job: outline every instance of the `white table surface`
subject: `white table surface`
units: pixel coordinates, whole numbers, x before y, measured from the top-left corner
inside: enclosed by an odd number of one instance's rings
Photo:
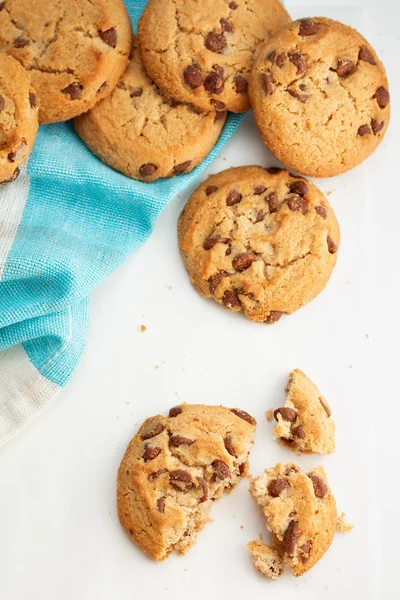
[[[399,119],[400,7],[396,0],[325,0],[303,2],[292,0],[286,3],[293,16],[328,15],[358,27],[376,48],[388,69],[392,100],[392,122],[382,147],[362,166],[338,178],[319,180],[318,185],[327,193],[341,223],[342,241],[338,264],[325,291],[315,301],[271,328],[253,324],[199,297],[189,283],[177,250],[176,222],[185,197],[175,199],[160,218],[149,242],[97,290],[93,297],[88,345],[82,361],[67,389],[31,424],[0,451],[0,600],[133,600],[144,598],[263,598],[269,594],[278,599],[364,598],[369,600],[398,598],[397,563],[400,512],[397,491],[399,421],[398,364],[398,263],[400,227]],[[284,400],[283,388],[289,371],[298,366],[314,379],[333,407],[337,430],[337,452],[331,457],[295,457],[304,468],[324,464],[340,510],[345,511],[356,528],[348,535],[337,535],[328,553],[312,571],[298,580],[287,573],[274,585],[254,572],[245,544],[261,532],[268,541],[265,525],[247,491],[247,480],[212,508],[212,521],[201,534],[195,547],[183,558],[172,556],[160,565],[145,557],[125,536],[116,518],[115,475],[126,445],[143,419],[184,401],[242,406],[260,421],[250,462],[253,476],[280,460],[291,460],[293,455],[272,441],[271,429],[263,413]],[[209,171],[216,172],[232,165],[257,163],[268,166],[276,163],[262,144],[250,116]]]

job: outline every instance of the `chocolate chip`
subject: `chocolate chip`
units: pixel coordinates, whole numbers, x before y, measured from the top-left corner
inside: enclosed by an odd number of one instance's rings
[[[178,406],[174,406],[176,407],[171,408],[169,412],[169,417],[173,418],[178,416],[178,415],[182,413],[182,407]]]
[[[99,34],[100,38],[108,45],[113,48],[115,48],[117,44],[117,31],[115,27],[114,27],[102,32],[100,30]]]
[[[82,93],[83,87],[80,83],[76,82],[73,82],[73,83],[69,85],[61,91],[64,93],[70,95],[71,99],[78,99],[80,98]]]
[[[273,64],[275,63],[276,53],[276,52],[274,49],[265,59]]]
[[[185,172],[191,165],[192,161],[190,160],[184,162],[174,166],[173,171],[174,174],[181,174]]]
[[[225,18],[221,18],[220,20],[221,28],[222,32],[227,32],[229,33],[233,31],[233,27],[231,23],[226,19]]]
[[[106,90],[108,86],[107,82],[103,82],[102,84],[97,91],[97,93],[101,93],[105,91]],[[132,98],[132,95],[131,96]]]
[[[234,409],[230,409],[232,413],[252,425],[256,425],[256,420],[249,414],[247,412],[237,408],[232,408]]]
[[[222,236],[220,235],[214,235],[216,236],[211,236],[204,241],[203,246],[204,250],[209,250],[219,243],[225,244],[229,243],[230,239]]]
[[[309,95],[304,93],[300,93],[295,90],[287,90],[289,94],[300,102],[304,103],[308,101],[310,96]]]
[[[151,163],[147,163],[142,165],[141,165],[139,169],[139,175],[142,177],[149,177],[153,175],[158,169],[159,168],[155,165]]]
[[[36,108],[38,105],[38,101],[37,97],[34,93],[30,92],[29,93],[29,101],[31,108]],[[0,102],[0,111],[1,109],[1,100]]]
[[[305,437],[305,431],[303,426],[302,425],[298,425],[298,426],[292,429],[292,433],[294,437],[296,437],[300,439],[304,439]]]
[[[235,189],[231,189],[228,194],[226,201],[227,206],[233,206],[238,203],[242,200],[242,194],[241,194]]]
[[[219,189],[218,186],[212,185],[210,186],[208,186],[205,191],[207,196],[209,196],[215,192]]]
[[[213,462],[212,465],[214,469],[216,478],[218,480],[223,480],[231,477],[231,474],[228,466],[222,461],[218,459]]]
[[[246,463],[243,463],[239,465],[239,472],[240,476],[243,476],[246,470]]]
[[[135,87],[130,94],[130,96],[131,98],[138,97],[142,96],[143,92],[143,88],[139,87]]]
[[[225,109],[225,105],[223,102],[213,99],[211,99],[210,102],[215,108],[216,110],[221,111]]]
[[[331,417],[332,413],[330,408],[326,402],[325,403],[324,399],[320,398],[319,400],[325,411],[328,417]]]
[[[152,460],[156,458],[161,452],[161,448],[157,447],[151,446],[148,444],[146,444],[142,458],[143,458],[144,462],[147,462]]]
[[[202,503],[208,500],[208,485],[204,478],[197,476],[196,479],[200,486],[202,491],[202,495],[197,502]]]
[[[165,511],[165,498],[163,497],[157,499],[157,509],[160,513],[164,513]]]
[[[231,435],[227,435],[224,439],[224,444],[227,451],[230,455],[236,457],[237,459],[237,455],[235,452],[233,444],[233,440]]]
[[[256,195],[260,195],[267,190],[266,186],[262,185],[258,185],[254,187],[254,194]]]
[[[339,77],[343,78],[349,75],[355,71],[356,66],[352,60],[345,58],[337,60],[337,66],[336,71]]]
[[[226,250],[225,254],[226,256],[230,255],[232,251],[230,247]]]
[[[274,190],[266,196],[265,200],[269,208],[269,213],[273,213],[277,211],[279,206],[279,199],[277,194]]]
[[[276,58],[276,65],[280,68],[282,69],[287,59],[287,55],[285,52],[281,52]]]
[[[284,538],[283,541],[286,554],[293,555],[296,548],[296,543],[298,531],[298,523],[292,520],[289,525],[284,534]]]
[[[190,474],[188,472],[181,469],[178,469],[170,472],[170,486],[179,491],[186,491],[190,490],[193,486],[193,482],[192,482]]]
[[[29,45],[30,43],[30,41],[22,36],[21,34],[20,36],[15,39],[13,43],[13,46],[16,48],[23,48]]]
[[[248,82],[246,78],[239,74],[237,74],[234,81],[235,83],[235,88],[237,93],[240,94],[246,93],[248,88]]]
[[[209,32],[206,38],[205,43],[206,48],[211,51],[216,53],[220,53],[223,51],[227,44],[225,36],[221,33],[213,32]]]
[[[215,64],[213,66],[212,64],[212,69],[222,78],[224,74],[224,69],[221,65]]]
[[[270,312],[265,321],[266,324],[271,324],[276,322],[280,320],[280,319],[284,313],[280,311],[270,311]]]
[[[5,7],[5,1],[1,2],[0,3],[0,13]]]
[[[271,74],[266,72],[262,72],[260,75],[261,80],[261,84],[264,90],[266,96],[270,96],[273,92],[273,82]]]
[[[159,478],[162,475],[169,472],[168,471],[167,469],[160,469],[154,472],[149,475],[149,480],[155,480]]]
[[[228,7],[232,9],[230,10],[236,10],[234,9],[238,8],[238,4],[236,2],[232,1],[233,2],[230,2],[228,6],[230,6]]]
[[[308,475],[311,480],[313,485],[314,491],[316,497],[321,499],[325,498],[328,494],[328,487],[325,482],[321,477],[311,474]]]
[[[267,487],[268,493],[274,498],[279,496],[281,492],[290,488],[290,484],[284,479],[282,478],[278,478],[270,481]]]
[[[319,30],[319,24],[315,21],[309,19],[305,19],[300,21],[299,34],[301,36],[305,36],[303,37],[315,35]]]
[[[300,75],[306,72],[307,68],[307,63],[306,59],[303,54],[302,54],[298,52],[294,53],[290,53],[289,56],[289,60],[296,66],[297,70],[297,71],[296,75]]]
[[[321,206],[316,206],[315,208],[314,206],[316,213],[324,219],[326,219],[327,215],[327,211],[325,207]]]
[[[203,82],[202,74],[199,68],[195,64],[191,64],[186,67],[183,72],[183,76],[186,83],[193,89],[201,86]]]
[[[235,308],[239,308],[241,307],[241,303],[235,291],[230,290],[226,290],[224,293],[223,298],[223,303],[226,307],[231,309]]]
[[[208,280],[209,285],[210,293],[214,294],[214,293],[222,279],[228,276],[228,273],[225,271],[219,271],[218,273],[210,277]]]
[[[300,196],[293,196],[288,199],[287,203],[290,210],[294,212],[298,211],[304,213],[302,214],[306,214],[308,210],[308,203],[306,199]]]
[[[238,255],[233,259],[232,264],[233,267],[236,271],[241,272],[248,269],[251,265],[256,259],[256,255],[250,252],[245,252],[247,253],[242,253]]]
[[[329,253],[333,254],[337,252],[338,248],[337,244],[332,240],[330,236],[327,236],[327,241],[328,249]]]
[[[14,152],[10,152],[7,157],[9,162],[14,162],[17,156],[17,152],[16,151]]]
[[[5,185],[11,183],[16,180],[20,173],[20,171],[19,167],[17,167],[14,172],[12,176],[6,180],[0,181],[0,185]]]
[[[307,183],[303,180],[297,180],[290,185],[290,192],[298,194],[299,196],[303,196],[309,193],[309,189]]]
[[[297,411],[289,407],[280,407],[274,411],[274,417],[278,422],[278,415],[280,415],[283,421],[290,422],[295,422],[295,421],[297,417]]]
[[[212,72],[207,75],[204,81],[204,86],[205,90],[211,93],[218,94],[222,93],[224,89],[224,81],[220,75],[216,72]]]
[[[376,62],[374,58],[373,54],[369,48],[365,46],[362,46],[359,51],[359,55],[358,56],[359,60],[361,60],[365,62],[367,62],[372,65],[376,65]]]
[[[304,564],[309,560],[311,548],[311,543],[312,542],[308,541],[299,548],[299,551],[298,556],[303,565]]]
[[[385,88],[381,86],[376,91],[373,97],[375,99],[376,99],[378,104],[380,108],[385,108],[390,101],[390,97],[389,93]]]
[[[165,428],[164,425],[163,426],[161,422],[157,422],[153,424],[152,424],[149,429],[141,434],[141,439],[143,440],[147,440],[152,438],[158,435],[163,432]]]
[[[174,447],[178,447],[181,445],[185,445],[189,446],[193,444],[195,440],[192,440],[183,436],[179,435],[172,435],[169,440],[170,445]]]
[[[373,130],[374,135],[376,135],[381,132],[384,127],[385,122],[384,120],[380,122],[376,119],[372,119],[371,122],[372,132]]]
[[[282,168],[278,167],[271,167],[266,169],[269,174],[277,174],[283,170]]]
[[[263,221],[265,215],[264,214],[263,210],[259,209],[257,213],[255,219],[254,223],[257,223]]]
[[[361,137],[365,136],[366,135],[370,135],[372,132],[370,127],[366,124],[359,127],[358,130],[357,134]]]
[[[305,84],[301,84],[300,83],[299,88],[301,91],[305,91],[307,90],[307,86]]]

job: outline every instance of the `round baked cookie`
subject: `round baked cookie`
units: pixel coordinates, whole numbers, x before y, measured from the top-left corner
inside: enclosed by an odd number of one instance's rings
[[[295,463],[278,463],[275,468],[268,469],[259,477],[252,480],[250,486],[250,491],[263,511],[267,521],[267,527],[283,545],[283,559],[292,568],[294,576],[301,576],[316,564],[329,548],[333,539],[336,528],[337,513],[335,499],[329,487],[326,475],[323,468],[318,467],[305,475]]]
[[[174,549],[183,555],[194,543],[198,532],[206,523],[213,501],[221,497],[223,491],[230,491],[248,471],[248,456],[256,422],[249,414],[239,409],[229,409],[221,406],[185,405],[172,407],[167,418],[159,415],[145,421],[127,448],[119,469],[117,498],[119,519],[122,525],[131,538],[156,561],[164,560]]]
[[[334,176],[354,167],[368,157],[380,143],[387,128],[390,114],[388,84],[384,67],[370,44],[354,29],[330,19],[318,17],[295,21],[281,29],[279,33],[260,47],[250,78],[249,91],[256,122],[265,143],[274,155],[287,166],[303,174],[318,177]]]
[[[326,285],[335,264],[340,235],[335,215],[326,198],[312,183],[278,168],[265,169],[259,166],[246,166],[226,170],[210,177],[195,190],[181,213],[178,226],[179,243],[185,265],[194,286],[204,297],[211,298],[234,312],[242,311],[252,321],[274,323],[285,313],[290,314],[314,298]]]
[[[33,146],[38,127],[39,102],[31,84],[30,74],[13,58],[4,53],[0,53],[0,184],[9,183],[16,179],[19,173],[19,167],[27,158]]]
[[[0,50],[10,52],[31,74],[32,82],[40,101],[39,122],[44,123],[67,120],[90,109],[97,101],[111,92],[127,65],[131,42],[131,25],[123,0],[58,0],[54,3],[47,0],[0,0]]]
[[[249,108],[247,88],[254,52],[258,44],[270,36],[276,29],[290,21],[289,15],[279,0],[149,0],[139,22],[139,37],[145,68],[151,77],[163,91],[178,100],[191,103],[204,111],[228,109],[233,112],[242,112]]]
[[[215,144],[225,122],[226,112],[201,112],[187,104],[177,102],[162,94],[147,75],[141,61],[139,48],[135,42],[129,65],[111,95],[101,101],[90,111],[76,118],[74,123],[77,132],[93,153],[110,166],[130,177],[148,182],[190,171],[204,159]]]

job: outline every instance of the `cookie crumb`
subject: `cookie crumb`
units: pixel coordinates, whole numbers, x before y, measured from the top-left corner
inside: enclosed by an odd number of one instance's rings
[[[256,541],[249,542],[247,546],[252,555],[255,568],[261,573],[273,581],[277,581],[280,576],[282,575],[284,567],[282,559],[277,552],[267,545],[262,542],[255,540]]]
[[[342,533],[349,533],[354,527],[354,525],[349,523],[346,518],[346,516],[344,512],[343,512],[338,516],[336,526],[337,531],[341,532]]]
[[[366,334],[366,338],[369,339],[369,334]]]
[[[143,332],[147,331],[147,327],[146,326],[142,324],[141,327],[141,332]]]
[[[274,411],[272,409],[268,409],[266,412],[266,417],[268,422],[272,422],[274,418],[273,413]]]

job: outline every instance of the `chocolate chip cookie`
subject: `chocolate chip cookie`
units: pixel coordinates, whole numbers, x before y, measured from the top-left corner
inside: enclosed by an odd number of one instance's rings
[[[226,112],[201,112],[187,104],[178,102],[162,94],[147,75],[142,64],[139,49],[135,40],[129,65],[111,95],[101,101],[90,111],[76,118],[74,123],[77,132],[92,151],[107,164],[130,177],[148,182],[157,179],[191,171],[210,151],[215,144],[225,122]]]
[[[273,581],[277,581],[284,569],[284,563],[278,552],[266,544],[258,540],[256,540],[248,543],[248,548],[252,555],[255,568],[261,573]]]
[[[67,120],[90,109],[97,101],[110,93],[127,65],[131,43],[131,25],[123,0],[60,0],[53,2],[42,0],[31,2],[24,0],[0,0],[0,50],[11,53],[30,73],[40,101],[39,122],[44,123]]]
[[[172,407],[167,417],[159,416],[147,419],[129,445],[121,463],[118,476],[118,512],[121,524],[133,540],[154,559],[160,561],[165,559],[174,549],[183,555],[194,543],[199,530],[205,525],[213,501],[221,497],[224,491],[230,491],[247,472],[248,456],[256,422],[248,413],[239,409],[231,409],[220,406],[184,405]]]
[[[390,113],[388,84],[384,67],[370,44],[354,29],[330,19],[319,17],[295,21],[281,29],[279,33],[260,47],[250,78],[249,91],[256,122],[265,143],[273,153],[287,166],[303,174],[318,177],[327,177],[342,173],[359,164],[371,154],[382,140],[388,125]]]
[[[38,122],[39,102],[36,94],[32,87],[30,75],[16,60],[4,53],[0,53],[0,184],[7,184],[16,179],[19,173],[19,167],[27,158],[32,148],[38,128]]]
[[[294,463],[279,463],[276,467],[266,470],[263,475],[251,480],[250,491],[263,511],[267,521],[267,527],[283,546],[283,559],[292,569],[294,575],[299,576],[311,569],[327,551],[334,537],[336,526],[337,513],[335,500],[329,488],[326,475],[321,466],[306,474]]]
[[[217,302],[233,312],[241,311],[251,320],[262,323],[275,323],[285,313],[290,314],[314,298],[326,285],[336,262],[339,239],[339,227],[332,209],[323,194],[310,182],[277,168],[265,169],[258,165],[230,169],[211,176],[194,191],[181,214],[178,226],[179,243],[184,262],[192,282],[200,294]]]
[[[283,406],[274,410],[274,416],[277,422],[272,434],[283,444],[297,452],[329,454],[335,451],[335,424],[331,417],[332,413],[330,406],[317,387],[302,371],[296,368],[290,375],[286,389],[287,393],[287,399]]]
[[[139,22],[139,38],[145,67],[150,76],[163,91],[177,100],[191,103],[204,111],[212,109],[241,112],[249,109],[249,101],[247,92],[248,80],[255,50],[258,44],[270,36],[276,28],[290,22],[290,17],[279,0],[200,0],[150,0]]]

